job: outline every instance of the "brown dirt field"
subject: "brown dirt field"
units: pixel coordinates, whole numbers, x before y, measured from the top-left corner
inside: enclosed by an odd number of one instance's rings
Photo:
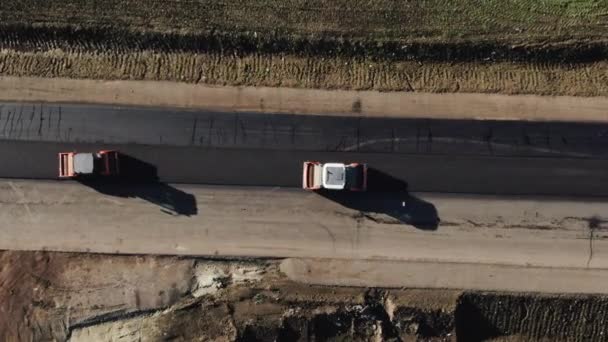
[[[294,36],[315,35],[338,36],[367,39],[423,41],[488,40],[492,39],[534,41],[567,40],[605,37],[608,32],[607,21],[608,5],[602,1],[552,0],[537,2],[522,0],[501,1],[497,0],[473,0],[463,1],[435,0],[398,2],[387,0],[364,1],[360,0],[270,0],[214,1],[210,0],[190,1],[168,0],[106,0],[93,2],[84,0],[23,0],[19,1],[5,1],[0,4],[0,21],[6,24],[17,23],[34,23],[38,25],[61,26],[70,25],[95,26],[112,26],[134,30],[196,32],[212,29],[219,31],[254,31],[260,34],[281,33]]]
[[[132,257],[104,257],[99,255],[37,252],[0,251],[0,341],[18,341],[65,340],[69,334],[70,327],[85,323],[91,319],[115,313],[124,314],[168,307],[190,290],[190,281],[193,276],[187,272],[192,266],[192,261],[181,261],[174,258]]]
[[[284,87],[418,92],[454,92],[555,95],[594,96],[608,96],[608,64],[604,62],[569,65],[555,64],[495,63],[485,64],[475,63],[391,62],[356,60],[340,57],[329,58],[263,55],[229,56],[216,54],[166,53],[72,53],[59,50],[43,52],[19,52],[12,50],[0,51],[0,75],[104,79],[109,80],[137,80],[174,81],[215,85]]]
[[[56,276],[56,265],[60,265],[65,262],[64,256],[59,256],[51,263],[48,254],[42,252],[38,253],[24,253],[7,251],[0,254],[0,301],[0,341],[30,341],[35,339],[51,328],[52,324],[42,323],[49,318],[40,307],[45,305],[43,293],[48,286],[48,281]]]

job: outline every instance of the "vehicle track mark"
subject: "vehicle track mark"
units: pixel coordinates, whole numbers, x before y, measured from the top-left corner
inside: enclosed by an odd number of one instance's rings
[[[38,136],[41,137],[42,135],[42,131],[44,119],[42,105],[41,106],[40,111],[40,115],[38,131]],[[34,117],[35,113],[35,108],[33,108],[32,113],[32,115],[30,119],[30,123],[31,123]],[[49,121],[50,123],[50,120]],[[28,129],[29,131],[29,128]]]
[[[197,129],[198,117],[195,116],[193,121],[192,128],[192,133],[190,143],[191,146],[195,144],[195,140],[196,134]]]

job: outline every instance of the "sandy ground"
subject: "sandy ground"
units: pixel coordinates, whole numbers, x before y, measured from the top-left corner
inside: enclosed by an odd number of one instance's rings
[[[133,317],[144,316],[172,307],[185,298],[194,298],[215,293],[222,288],[260,280],[269,264],[262,262],[226,262],[151,256],[106,256],[90,254],[80,254],[0,251],[0,334],[1,341],[64,341],[73,336],[73,332],[106,323],[124,320]],[[108,334],[92,341],[124,340],[120,333],[114,336]],[[140,325],[136,329],[146,331]]]
[[[608,121],[608,98],[598,97],[548,97],[528,95],[460,94],[438,94],[395,92],[353,91],[254,87],[225,87],[169,82],[137,81],[106,81],[18,77],[0,77],[0,100],[13,101],[75,102],[129,105],[140,105],[201,108],[230,111],[245,111],[305,114],[376,116],[391,117],[417,117],[463,119],[485,119],[579,121]]]
[[[364,213],[356,212],[315,194],[302,191],[267,188],[239,188],[184,186],[179,188],[195,197],[199,214],[188,217],[171,214],[158,205],[139,198],[116,198],[75,183],[20,181],[3,181],[0,186],[0,249],[76,251],[87,252],[273,257],[331,258],[355,260],[383,260],[594,269],[608,269],[608,242],[605,238],[605,221],[606,203],[581,200],[573,201],[550,199],[505,199],[475,196],[423,195],[422,199],[435,206],[441,221],[436,230],[419,229],[378,213]],[[500,288],[521,289],[518,283],[526,279],[523,273],[511,279],[512,283],[500,283]],[[457,286],[479,288],[475,278],[466,278]],[[553,291],[556,287],[543,288],[540,282],[537,291]],[[490,289],[497,284],[489,282],[481,286]],[[428,286],[444,286],[430,280]],[[420,282],[411,282],[412,286],[420,286]]]
[[[14,252],[0,252],[0,262],[2,266],[0,273],[0,339],[4,341],[34,341],[47,340],[52,335],[58,340],[63,340],[67,337],[70,326],[76,326],[98,318],[157,309],[172,305],[186,293],[190,291],[194,261],[171,258],[139,257],[121,257],[105,258],[94,255],[52,254],[41,252],[24,253]]]

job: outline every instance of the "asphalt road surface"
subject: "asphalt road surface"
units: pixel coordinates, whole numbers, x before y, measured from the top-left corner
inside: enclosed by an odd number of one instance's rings
[[[150,168],[158,175],[160,181],[179,183],[296,187],[301,187],[302,160],[333,161],[337,160],[366,162],[379,172],[369,175],[370,190],[374,190],[373,183],[384,183],[387,176],[407,184],[409,191],[502,194],[565,195],[582,195],[603,196],[608,195],[608,160],[556,158],[518,158],[463,156],[441,156],[380,154],[376,153],[284,151],[233,149],[202,149],[190,147],[148,146],[133,145],[75,144],[20,142],[2,142],[0,146],[0,154],[6,162],[0,166],[0,177],[13,178],[55,179],[58,172],[57,153],[61,151],[78,150],[96,150],[104,148],[115,148]],[[137,174],[142,167],[136,166],[132,167],[122,163],[123,171]],[[393,191],[390,180],[387,186],[380,184],[382,190]]]
[[[4,162],[0,166],[0,177],[53,179],[57,174],[57,153],[70,150],[91,151],[110,148],[119,150],[140,167],[145,166],[163,182],[294,187],[301,186],[301,164],[303,160],[367,162],[380,176],[370,177],[370,183],[383,183],[387,177],[407,185],[410,191],[467,193],[602,196],[608,195],[608,124],[526,123],[503,121],[477,121],[345,118],[272,114],[199,112],[180,110],[82,105],[41,105],[4,103],[0,108],[0,153]]]
[[[152,108],[118,107],[95,105],[75,105],[0,103],[0,139],[9,140],[42,141],[70,143],[136,144],[222,148],[333,152],[351,152],[441,155],[476,155],[520,157],[525,156],[542,156],[608,158],[608,124],[549,122],[527,122],[480,120],[443,120],[372,118],[246,113],[235,113]]]

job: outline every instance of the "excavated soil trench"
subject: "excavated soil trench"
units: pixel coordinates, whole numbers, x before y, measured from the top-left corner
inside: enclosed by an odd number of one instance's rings
[[[551,44],[547,43],[514,44],[495,41],[461,41],[433,43],[394,41],[382,41],[328,37],[310,37],[276,33],[264,35],[258,35],[248,31],[223,32],[214,30],[202,31],[195,34],[181,34],[170,32],[141,32],[105,27],[96,27],[86,28],[67,26],[63,27],[51,27],[9,24],[0,26],[0,47],[17,51],[35,51],[60,49],[66,51],[114,51],[122,53],[130,52],[193,53],[221,53],[227,55],[265,54],[269,55],[284,54],[304,56],[329,57],[368,58],[383,60],[405,60],[437,62],[494,62],[499,61],[543,63],[587,63],[608,59],[608,43],[602,40],[570,41]]]
[[[84,327],[72,332],[72,341],[83,341],[93,336],[101,339],[113,336],[113,331],[135,331],[149,339],[158,338],[162,335],[186,339],[203,338],[239,341],[287,341],[370,340],[384,341],[425,340],[484,341],[494,339],[505,339],[511,341],[535,340],[568,341],[606,340],[607,298],[591,297],[572,297],[480,293],[464,293],[460,295],[433,290],[413,290],[383,291],[342,288],[315,288],[299,289],[297,285],[288,284],[270,290],[236,291],[230,296],[217,300],[203,300],[185,305],[180,309],[151,316],[140,317],[94,326]],[[326,292],[317,297],[305,295],[312,291]],[[291,296],[282,292],[295,291]],[[457,298],[457,304],[449,300]]]
[[[348,287],[310,286],[286,280],[278,270],[277,261],[245,260],[228,261],[165,257],[117,256],[38,252],[1,252],[0,287],[0,323],[2,340],[22,339],[72,341],[109,340],[123,336],[133,336],[145,340],[156,340],[170,337],[180,340],[273,341],[376,340],[396,341],[405,340],[440,340],[481,341],[490,339],[572,341],[605,340],[608,333],[608,296],[587,296],[468,292],[422,289],[369,289]]]

